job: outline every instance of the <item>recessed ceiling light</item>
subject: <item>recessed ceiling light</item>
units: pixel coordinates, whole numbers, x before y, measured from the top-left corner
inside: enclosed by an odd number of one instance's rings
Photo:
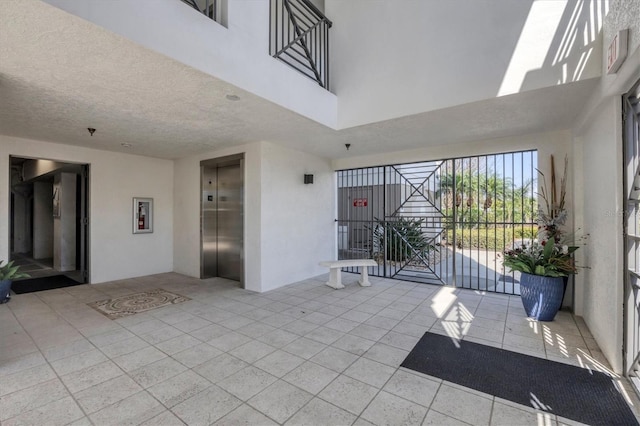
[[[132,144],[128,143],[121,143],[121,147],[122,146],[126,148],[128,148],[132,147]]]
[[[232,101],[237,101],[241,99],[236,95],[230,94],[228,95],[226,95],[226,99]]]

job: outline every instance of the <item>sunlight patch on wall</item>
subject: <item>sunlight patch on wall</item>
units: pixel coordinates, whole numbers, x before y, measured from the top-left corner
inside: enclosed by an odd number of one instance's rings
[[[533,3],[499,90],[498,97],[540,87],[563,84],[580,80],[585,74],[585,70],[592,68],[587,66],[593,61],[594,48],[599,41],[599,36],[608,7],[607,0],[574,0],[570,1],[534,1]]]
[[[528,72],[542,67],[565,9],[566,2],[533,2],[526,21],[497,95],[502,96],[519,92]]]

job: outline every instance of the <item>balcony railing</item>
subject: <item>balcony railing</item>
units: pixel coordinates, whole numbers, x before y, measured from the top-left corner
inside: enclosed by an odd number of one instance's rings
[[[329,90],[329,30],[333,23],[308,0],[271,0],[270,27],[270,55],[284,62],[315,81],[325,89]]]
[[[224,24],[221,20],[222,16],[221,10],[222,4],[222,0],[180,0],[184,3],[190,6],[201,13],[202,13],[211,19],[219,23]]]

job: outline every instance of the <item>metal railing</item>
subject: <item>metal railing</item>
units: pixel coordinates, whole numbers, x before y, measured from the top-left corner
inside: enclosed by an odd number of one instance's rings
[[[333,23],[308,0],[270,0],[270,54],[315,81],[324,88],[329,90],[329,30]]]
[[[221,5],[221,0],[180,0],[184,3],[190,6],[201,13],[213,20],[220,23],[221,13],[220,9]]]

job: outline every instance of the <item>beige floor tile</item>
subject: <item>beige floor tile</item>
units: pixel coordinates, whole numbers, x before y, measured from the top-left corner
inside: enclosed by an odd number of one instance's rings
[[[421,375],[416,374],[399,368],[385,385],[383,389],[387,392],[403,398],[426,407],[430,406],[441,384],[439,381],[432,380]]]
[[[202,343],[185,350],[184,350],[172,355],[172,358],[176,360],[189,368],[193,368],[222,354],[222,351],[211,346],[206,343]]]
[[[512,404],[507,405],[497,401],[494,404],[492,412],[490,426],[496,426],[529,425],[533,426],[542,425],[548,425],[554,423],[555,416],[553,416],[547,413],[536,413],[533,409],[522,407],[522,409],[516,407]]]
[[[334,371],[309,361],[308,361],[298,367],[283,377],[284,380],[314,395],[321,391],[329,383],[339,375]]]
[[[359,357],[352,353],[332,347],[328,347],[311,358],[312,361],[327,368],[340,373],[344,371],[348,367]]]
[[[55,379],[6,395],[0,398],[0,421],[4,421],[8,419],[38,408],[47,404],[69,396],[69,394],[64,386],[59,379]]]
[[[372,360],[365,358],[359,358],[348,368],[343,373],[343,374],[375,387],[381,389],[394,373],[396,369]]]
[[[143,389],[128,376],[124,375],[109,380],[81,391],[74,394],[76,400],[86,413],[93,413],[122,400],[141,391]]]
[[[86,339],[80,339],[69,344],[66,344],[52,347],[42,351],[42,353],[49,362],[53,362],[70,356],[88,352],[97,349],[91,342]]]
[[[182,335],[162,342],[156,345],[156,348],[169,355],[173,355],[174,354],[182,351],[188,348],[198,345],[203,342],[187,334],[182,334]]]
[[[320,326],[306,335],[305,337],[327,345],[331,344],[341,338],[345,333],[340,331]]]
[[[253,340],[249,337],[245,335],[236,332],[228,332],[228,333],[212,339],[207,342],[210,345],[224,352],[228,352],[248,342]]]
[[[29,388],[33,386],[50,380],[56,378],[56,374],[55,373],[48,364],[42,364],[37,366],[29,368],[3,376],[0,380],[0,397],[20,390]]]
[[[258,361],[253,365],[279,378],[283,376],[296,368],[306,360],[297,356],[281,350],[276,350]]]
[[[89,416],[92,422],[97,425],[115,424],[120,425],[137,425],[154,417],[164,411],[164,407],[154,398],[146,392],[143,391],[126,398]]]
[[[51,365],[58,375],[61,376],[107,361],[108,359],[102,352],[97,349],[92,349],[92,350],[82,353],[74,355],[52,362]]]
[[[468,392],[458,388],[455,388],[447,384],[443,384],[439,389],[430,408],[446,415],[471,424],[488,424],[490,419],[491,411],[493,403],[491,399],[480,396],[474,393]]]
[[[360,356],[364,354],[368,350],[375,344],[375,341],[356,336],[355,335],[347,334],[337,340],[331,344],[332,346],[354,354]]]
[[[244,368],[249,364],[229,354],[222,354],[194,368],[195,372],[212,382],[215,383],[231,375]]]
[[[218,386],[245,402],[253,396],[260,392],[265,388],[278,380],[278,378],[258,368],[252,366],[248,366],[221,381],[217,382]]]
[[[192,397],[211,386],[210,382],[197,374],[189,370],[181,373],[167,380],[149,387],[147,391],[162,403],[165,407],[170,408]]]
[[[382,390],[374,399],[365,410],[362,414],[363,418],[377,425],[420,425],[425,417],[427,412],[427,408],[411,402],[383,391]]]
[[[136,336],[99,348],[101,351],[110,358],[114,358],[119,356],[128,354],[136,351],[150,346],[150,344],[138,337]]]
[[[214,385],[179,404],[173,407],[172,412],[188,425],[198,425],[214,423],[241,405],[242,401],[217,386]]]
[[[288,419],[308,402],[312,399],[312,395],[282,380],[279,380],[249,400],[248,404],[257,410],[279,423],[283,423]]]
[[[70,392],[75,393],[99,384],[116,377],[123,375],[124,373],[118,366],[111,361],[107,361],[61,376],[61,379]]]
[[[130,377],[145,389],[156,384],[164,381],[187,370],[187,367],[171,358],[170,357],[166,357],[155,362],[131,371],[128,373]]]
[[[23,355],[22,355],[0,362],[0,378],[17,372],[46,364],[46,358],[38,351]]]
[[[121,368],[127,372],[130,372],[139,368],[167,357],[166,354],[152,346],[149,346],[125,355],[113,358],[113,361]]]
[[[250,364],[255,362],[267,355],[275,351],[276,348],[256,340],[252,340],[247,343],[232,350],[228,353]]]
[[[140,426],[184,426],[184,422],[181,420],[171,412],[166,410],[160,414],[140,424]]]
[[[327,345],[320,342],[303,337],[296,340],[281,349],[285,351],[293,354],[305,359],[309,359],[327,347]]]
[[[71,397],[65,397],[65,398],[55,401],[30,411],[21,414],[2,423],[4,426],[31,425],[45,425],[49,426],[66,425],[82,418],[85,415]]]
[[[213,425],[226,426],[253,426],[257,425],[264,426],[275,426],[278,424],[263,414],[246,404],[243,404],[225,416]]]
[[[357,380],[341,375],[320,392],[318,396],[322,399],[348,411],[356,415],[360,415],[378,392],[378,389]]]
[[[377,341],[389,332],[387,331],[389,330],[380,328],[365,324],[361,324],[352,330],[351,330],[349,334],[364,338],[373,341]]]
[[[376,343],[362,356],[390,366],[396,368],[401,364],[409,353],[409,351],[397,348],[380,343]]]
[[[469,426],[470,423],[466,423],[454,418],[438,412],[434,410],[429,410],[422,424],[425,426]],[[517,426],[515,424],[511,426]],[[550,426],[549,424],[544,426]]]
[[[183,335],[184,333],[176,328],[172,326],[167,326],[156,330],[149,333],[144,334],[140,336],[142,339],[153,345],[155,345],[170,339]]]
[[[337,426],[346,425],[350,425],[356,420],[357,416],[324,401],[318,398],[314,398],[284,424],[287,426],[319,426],[332,425]]]

